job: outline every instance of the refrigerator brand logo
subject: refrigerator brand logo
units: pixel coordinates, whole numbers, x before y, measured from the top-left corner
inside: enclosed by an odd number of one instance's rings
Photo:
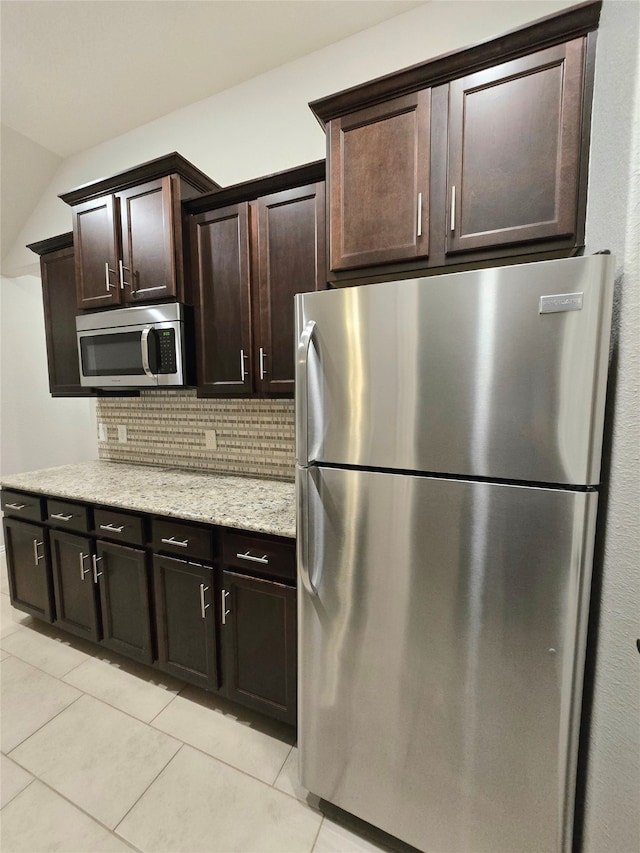
[[[552,295],[540,297],[539,314],[567,311],[583,310],[583,292],[575,293]]]

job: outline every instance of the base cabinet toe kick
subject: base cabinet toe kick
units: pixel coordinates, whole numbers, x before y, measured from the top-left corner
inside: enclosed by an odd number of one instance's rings
[[[296,725],[297,632],[295,543],[292,539],[186,521],[3,488],[1,498],[11,605],[64,630],[286,723]]]

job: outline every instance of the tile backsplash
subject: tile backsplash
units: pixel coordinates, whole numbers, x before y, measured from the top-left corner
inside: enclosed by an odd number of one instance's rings
[[[284,480],[294,480],[294,403],[288,399],[197,399],[195,391],[162,391],[142,390],[139,398],[99,398],[96,402],[97,423],[106,429],[106,440],[98,440],[99,459],[132,463],[162,465]],[[123,426],[126,431],[126,443],[119,440]]]

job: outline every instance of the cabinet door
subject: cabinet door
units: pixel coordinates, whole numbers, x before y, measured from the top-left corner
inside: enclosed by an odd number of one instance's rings
[[[125,300],[130,303],[145,302],[176,296],[175,227],[172,204],[171,180],[169,176],[117,193],[122,233],[122,280]]]
[[[100,639],[97,584],[93,571],[92,550],[92,543],[90,539],[60,531],[50,531],[50,537],[53,578],[56,608],[56,624],[60,627],[82,637],[95,641]]]
[[[49,558],[44,527],[5,517],[3,521],[10,595],[11,602],[14,607],[41,619],[51,622],[53,618],[53,596]]]
[[[426,89],[335,119],[329,125],[330,266],[335,270],[427,256],[429,226],[430,90]]]
[[[96,545],[96,574],[99,584],[102,625],[102,643],[117,652],[145,663],[151,663],[153,659],[149,587],[146,559],[144,551],[98,541]]]
[[[450,84],[447,237],[446,250],[448,254],[469,250],[572,236],[576,231],[582,112],[582,90],[584,55],[584,39],[577,39],[454,81]]]
[[[104,307],[122,303],[122,291],[120,286],[118,265],[119,255],[119,225],[116,213],[116,204],[113,195],[108,195],[75,205],[72,210],[75,254],[76,285],[77,291],[77,307],[81,309],[98,310]]]
[[[94,392],[88,388],[82,388],[80,384],[79,363],[75,323],[76,309],[76,291],[74,249],[70,247],[43,255],[40,260],[42,281],[46,341],[50,391],[53,396],[91,396]]]
[[[198,352],[198,392],[200,396],[246,394],[252,392],[249,245],[249,207],[246,202],[221,209],[207,212],[192,218],[191,226],[192,250],[194,254],[193,269],[196,276],[195,297],[196,337]]]
[[[259,199],[255,204],[256,215],[256,275],[258,283],[259,335],[255,373],[257,391],[294,393],[294,297],[296,293],[324,289],[326,285],[324,225],[325,183],[320,183],[276,193]]]
[[[158,663],[163,670],[186,681],[207,689],[218,689],[218,673],[216,656],[214,590],[214,572],[212,568],[172,558],[154,555],[154,585],[158,646]]]
[[[297,656],[296,589],[266,580],[261,580],[223,571],[222,611],[224,659],[225,663],[224,679],[228,697],[283,721],[294,724],[296,720],[296,676]]]

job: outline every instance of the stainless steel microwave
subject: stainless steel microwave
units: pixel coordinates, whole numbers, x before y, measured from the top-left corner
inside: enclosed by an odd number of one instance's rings
[[[81,385],[96,388],[121,389],[180,386],[187,384],[184,307],[179,302],[149,306],[138,306],[76,316],[76,326]]]

